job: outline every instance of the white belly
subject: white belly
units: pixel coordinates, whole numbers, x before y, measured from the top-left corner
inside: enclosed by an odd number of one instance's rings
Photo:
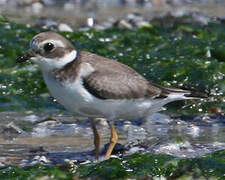
[[[50,76],[47,74],[43,73],[44,77],[44,79],[51,93],[56,99],[59,103],[63,105],[64,107],[78,116],[84,116],[86,115],[79,110],[79,109],[87,106],[93,101],[91,97],[87,92],[83,91],[82,90],[81,84],[80,84],[77,82],[72,83],[68,82],[66,82],[62,83],[56,80],[51,76]]]
[[[148,99],[126,100],[104,100],[96,98],[87,91],[84,88],[80,80],[73,82],[74,83],[69,82],[61,83],[50,76],[44,74],[44,78],[47,85],[51,93],[57,100],[61,104],[67,109],[73,113],[77,116],[84,117],[104,117],[108,119],[134,119],[142,117],[156,112],[161,110],[162,106],[171,101],[172,100],[166,99],[164,101],[156,99]]]

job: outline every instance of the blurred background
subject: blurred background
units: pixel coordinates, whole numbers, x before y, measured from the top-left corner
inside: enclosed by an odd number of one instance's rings
[[[225,15],[225,2],[222,0],[112,0],[114,1],[108,0],[0,0],[0,13],[11,20],[16,22],[40,25],[53,26],[60,22],[64,23],[58,29],[70,31],[70,29],[65,23],[73,28],[78,28],[88,26],[93,26],[97,29],[103,29],[111,27],[116,24],[118,20],[125,18],[132,23],[121,22],[120,26],[130,28],[134,25],[138,26],[143,25],[155,18],[161,18],[166,16],[179,17],[189,15],[193,17],[194,21],[206,24],[212,17],[224,19]]]

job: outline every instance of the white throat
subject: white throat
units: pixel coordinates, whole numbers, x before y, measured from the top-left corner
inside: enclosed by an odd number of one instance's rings
[[[78,51],[74,50],[64,56],[59,58],[57,57],[52,59],[52,58],[35,57],[31,58],[31,61],[39,65],[41,69],[42,70],[46,72],[53,71],[51,70],[59,69],[63,67],[67,64],[71,62],[75,59],[77,58],[77,52]]]

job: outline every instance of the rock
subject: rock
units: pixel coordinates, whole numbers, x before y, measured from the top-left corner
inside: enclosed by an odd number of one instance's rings
[[[1,130],[1,134],[5,139],[9,139],[10,140],[14,138],[19,136],[20,134],[25,133],[25,132],[12,122],[8,123],[7,125],[3,125],[2,129]]]
[[[64,6],[64,10],[67,11],[73,11],[75,8],[75,4],[70,2],[69,3],[65,3]]]
[[[58,29],[58,25],[55,21],[50,18],[47,18],[43,17],[45,18],[40,18],[35,21],[34,24],[34,25],[45,29],[49,29],[56,30]]]
[[[93,27],[95,25],[95,21],[94,18],[90,17],[92,18],[87,18],[87,23],[88,27]]]
[[[53,128],[58,125],[62,123],[56,120],[48,120],[46,121],[45,121],[38,123],[36,127],[34,128],[33,129],[32,134],[31,132],[32,136],[37,137],[43,137],[48,136],[54,133],[56,131],[51,128]]]
[[[26,121],[33,123],[40,121],[40,117],[34,114],[30,114],[32,115],[25,116],[23,120]]]
[[[59,31],[64,32],[73,32],[73,30],[69,25],[62,23],[60,25],[59,23],[58,29]]]
[[[43,5],[39,2],[36,2],[32,4],[31,9],[32,7],[32,12],[35,14],[40,14],[41,13],[43,9]]]
[[[125,20],[123,18],[122,20],[116,21],[114,24],[115,27],[123,28],[132,29],[133,28],[132,24],[131,24]]]
[[[39,163],[45,164],[50,163],[50,160],[48,159],[44,156],[42,156],[36,155],[33,159],[31,163],[31,165],[33,165]]]

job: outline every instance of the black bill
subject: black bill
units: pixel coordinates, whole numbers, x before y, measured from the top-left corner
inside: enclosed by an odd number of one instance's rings
[[[34,57],[31,52],[27,52],[27,53],[20,57],[16,59],[16,62],[24,62],[28,60],[32,57]]]

